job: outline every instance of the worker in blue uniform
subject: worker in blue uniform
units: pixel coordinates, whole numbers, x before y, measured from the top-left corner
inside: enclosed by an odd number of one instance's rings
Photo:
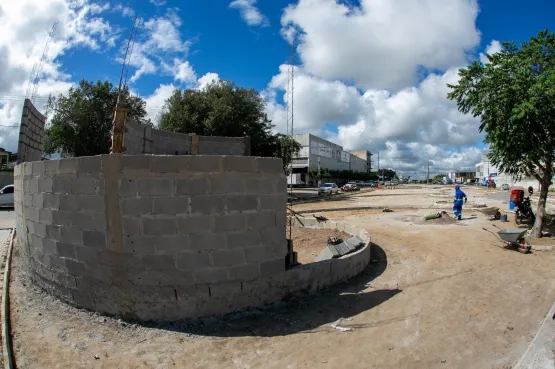
[[[463,203],[467,203],[467,197],[465,193],[461,190],[459,185],[455,185],[455,197],[453,207],[454,214],[457,219],[460,220],[462,219],[462,211]]]

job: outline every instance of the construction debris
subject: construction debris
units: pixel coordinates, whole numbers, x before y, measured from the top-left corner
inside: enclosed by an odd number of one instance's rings
[[[351,332],[354,330],[351,328],[345,327],[341,327],[340,324],[343,321],[350,321],[353,319],[351,318],[339,318],[338,320],[331,324],[331,327],[342,332]]]
[[[442,213],[438,212],[436,213],[425,216],[425,219],[426,221],[440,218],[442,217]]]
[[[388,208],[385,208],[381,211],[384,212],[392,212],[394,211]]]

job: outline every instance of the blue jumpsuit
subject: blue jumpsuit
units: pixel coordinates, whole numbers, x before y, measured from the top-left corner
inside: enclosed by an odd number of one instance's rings
[[[454,216],[460,219],[462,215],[462,209],[464,201],[466,197],[465,193],[461,190],[459,185],[456,185],[455,188],[456,192],[455,193],[455,197],[453,206]]]

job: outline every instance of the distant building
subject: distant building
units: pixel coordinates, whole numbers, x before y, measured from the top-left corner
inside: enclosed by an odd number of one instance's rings
[[[371,172],[372,167],[372,163],[371,159],[372,155],[368,150],[354,150],[349,152],[351,153],[351,154],[359,158],[364,160],[366,162],[366,166],[365,171],[369,173],[370,172]]]
[[[292,137],[301,145],[301,149],[297,157],[292,160],[293,172],[287,182],[296,185],[316,185],[316,181],[310,178],[309,174],[310,170],[325,169],[332,171],[338,171],[351,170],[355,172],[366,172],[368,169],[368,155],[364,154],[363,158],[344,150],[342,146],[336,144],[311,134],[297,134]],[[367,150],[356,150],[362,152]]]
[[[503,184],[507,184],[512,187],[515,186],[520,186],[525,188],[532,186],[535,190],[539,191],[540,187],[540,184],[535,177],[531,176],[530,177],[524,176],[522,178],[518,179],[509,174],[504,173],[496,166],[491,163],[487,157],[487,155],[483,155],[481,162],[476,165],[476,179],[483,183],[487,181],[489,177],[499,186]],[[553,189],[553,185],[549,188]]]

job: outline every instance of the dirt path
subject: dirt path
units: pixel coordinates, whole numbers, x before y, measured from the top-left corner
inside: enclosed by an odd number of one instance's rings
[[[498,240],[481,228],[496,230],[485,217],[464,211],[465,221],[440,223],[422,221],[428,210],[395,211],[391,213],[358,210],[321,214],[331,219],[342,219],[368,230],[372,236],[374,260],[363,274],[350,283],[335,287],[314,297],[304,297],[281,303],[270,309],[192,325],[177,324],[170,327],[147,328],[123,323],[71,308],[30,286],[20,267],[20,260],[16,253],[14,269],[15,279],[11,289],[17,363],[23,368],[169,368],[365,368],[511,368],[523,354],[555,299],[555,252],[537,252],[526,255],[500,249]],[[352,328],[354,332],[340,332],[330,327],[339,317],[352,318],[341,325]],[[417,202],[424,194],[392,197],[390,203]]]

